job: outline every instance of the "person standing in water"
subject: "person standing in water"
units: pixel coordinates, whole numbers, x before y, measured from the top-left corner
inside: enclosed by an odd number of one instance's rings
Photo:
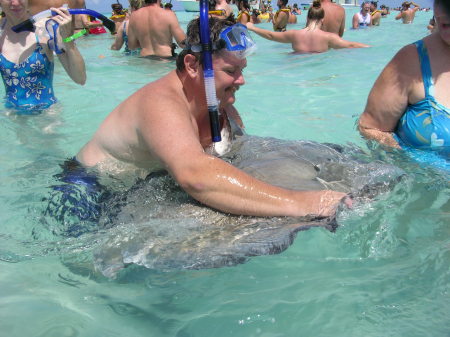
[[[434,0],[434,15],[436,22],[437,30],[424,38],[402,48],[387,65],[379,76],[370,92],[365,109],[359,120],[359,131],[366,138],[394,148],[409,147],[418,148],[426,150],[435,150],[450,158],[450,96],[449,91],[450,79],[450,4],[447,0]]]
[[[181,48],[184,46],[185,34],[180,26],[177,18],[174,12],[165,10],[160,6],[160,0],[145,0],[146,6],[132,13],[129,20],[128,37],[128,45],[131,50],[141,48],[140,56],[144,57],[164,59],[170,59],[175,57],[173,38]]]
[[[416,12],[420,9],[419,5],[411,1],[406,1],[402,3],[402,8],[400,12],[395,18],[395,20],[402,20],[403,24],[411,24],[413,21],[415,17]],[[415,8],[411,8],[411,5],[415,6],[413,7]]]
[[[132,53],[128,46],[128,35],[129,21],[127,18],[122,24],[119,28],[116,35],[115,40],[111,47],[111,50],[119,50],[121,49],[123,45],[125,45],[124,52],[130,54],[128,53]],[[130,14],[137,10],[141,8],[143,4],[142,0],[129,0],[130,8]],[[137,54],[138,50],[136,50]]]
[[[279,9],[274,15],[272,20],[273,26],[273,30],[276,32],[281,32],[286,31],[286,27],[288,23],[290,14],[290,10],[287,8],[288,0],[278,0],[277,3]]]
[[[231,140],[243,132],[243,123],[235,106],[235,94],[244,83],[243,71],[247,64],[246,55],[252,51],[254,44],[245,27],[234,22],[211,17],[209,21],[216,92],[219,103],[221,143],[212,143],[209,113],[205,97],[205,88],[201,50],[199,18],[190,22],[187,29],[186,48],[177,56],[177,68],[160,79],[141,88],[118,106],[108,115],[92,138],[79,152],[76,157],[79,163],[85,167],[97,168],[103,173],[118,175],[128,172],[134,176],[139,168],[149,173],[165,169],[188,194],[201,203],[223,212],[242,215],[269,216],[302,216],[307,215],[332,216],[347,194],[329,190],[315,191],[300,191],[284,189],[262,182],[219,158],[231,149]],[[236,35],[241,38],[237,45]],[[348,206],[351,200],[346,199]]]
[[[325,15],[321,29],[326,32],[334,33],[342,37],[344,33],[345,29],[345,10],[342,6],[332,2],[331,0],[321,0],[321,6],[325,13]],[[308,26],[308,20],[307,23]]]
[[[370,14],[370,10],[371,6],[370,2],[367,1],[362,3],[360,12],[356,13],[353,17],[352,24],[352,28],[354,29],[365,28],[372,25],[372,18]]]
[[[5,87],[6,95],[6,107],[15,109],[17,113],[26,114],[38,113],[56,103],[53,87],[54,61],[54,53],[56,54],[64,69],[69,76],[75,83],[83,85],[86,80],[86,74],[84,61],[75,44],[72,32],[72,17],[65,8],[50,8],[57,13],[50,19],[44,19],[35,23],[35,32],[30,31],[14,32],[12,27],[29,19],[29,13],[28,0],[0,0],[0,5],[5,16],[0,23],[1,30],[0,41],[0,70]],[[51,38],[45,33],[46,29],[53,34]]]
[[[256,27],[252,24],[247,24],[248,29],[269,40],[284,43],[291,43],[294,52],[301,53],[319,53],[327,51],[332,48],[334,49],[349,48],[355,48],[368,47],[368,45],[356,42],[345,41],[336,34],[325,32],[321,29],[323,23],[325,12],[321,5],[320,0],[315,0],[308,11],[308,24],[306,28],[299,30],[291,30],[284,32],[274,32]]]

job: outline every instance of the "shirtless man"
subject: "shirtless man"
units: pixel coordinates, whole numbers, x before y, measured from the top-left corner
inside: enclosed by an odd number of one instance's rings
[[[368,47],[368,45],[356,42],[352,42],[344,40],[334,33],[324,32],[321,28],[325,13],[323,8],[321,8],[320,0],[315,0],[308,11],[308,25],[306,28],[299,30],[291,30],[283,32],[273,32],[269,30],[259,28],[250,23],[247,26],[249,30],[253,31],[264,38],[274,41],[284,43],[291,43],[294,52],[301,53],[319,53],[327,51],[331,48],[335,49]]]
[[[179,46],[184,47],[185,34],[180,26],[177,18],[174,12],[165,10],[160,6],[160,0],[145,0],[146,6],[132,13],[129,20],[128,39],[128,43],[130,50],[141,48],[140,57],[151,57],[170,58],[174,56],[173,38],[175,39]]]
[[[322,27],[323,31],[337,34],[341,37],[343,36],[345,28],[345,9],[341,6],[335,3],[331,2],[331,0],[321,0],[321,5],[325,12],[325,16]]]
[[[279,9],[274,15],[272,20],[273,26],[273,30],[277,32],[287,31],[286,30],[286,26],[287,26],[290,14],[290,10],[287,7],[288,0],[278,0],[276,5],[280,8]]]
[[[419,5],[411,1],[407,1],[402,3],[402,8],[400,12],[395,18],[397,20],[401,19],[403,23],[404,24],[408,24],[412,23],[415,17],[416,12],[420,9]],[[411,8],[411,5],[414,5],[414,8]]]
[[[233,133],[244,127],[242,121],[234,105],[236,91],[245,83],[242,72],[248,62],[237,52],[227,51],[225,44],[218,44],[219,38],[229,41],[227,35],[219,36],[223,28],[232,25],[238,35],[243,31],[232,22],[211,17],[210,20],[212,45],[219,49],[213,50],[213,63],[217,98],[220,102],[222,142],[212,145],[209,115],[206,104],[203,73],[200,56],[199,19],[194,19],[187,27],[187,44],[191,49],[185,49],[177,56],[177,68],[160,79],[141,88],[112,111],[103,122],[93,137],[80,151],[77,156],[78,161],[86,167],[94,167],[110,175],[114,175],[116,167],[131,173],[140,168],[152,172],[163,169],[167,171],[187,193],[200,202],[223,212],[234,214],[266,216],[302,216],[308,214],[327,216],[334,214],[337,206],[343,200],[350,204],[344,193],[327,190],[323,191],[301,191],[289,190],[270,185],[254,178],[219,158],[219,147],[226,153],[226,146]],[[253,43],[246,34],[246,43],[241,45],[243,49]]]

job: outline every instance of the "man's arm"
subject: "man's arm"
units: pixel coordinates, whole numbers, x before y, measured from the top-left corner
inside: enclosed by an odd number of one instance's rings
[[[172,36],[176,39],[175,40],[180,47],[183,48],[185,47],[185,43],[186,35],[185,33],[180,26],[177,17],[175,13],[172,12],[168,13],[173,15],[170,26]]]
[[[329,43],[329,48],[337,49],[348,48],[360,48],[369,47],[369,45],[357,42],[347,41],[332,33],[328,33]]]
[[[352,28],[354,29],[358,29],[359,27],[359,19],[357,14],[356,13],[353,17],[352,22]]]
[[[156,93],[160,98],[160,102],[155,102],[154,97],[141,97],[138,106],[152,106],[152,114],[141,114],[142,119],[136,121],[139,126],[139,135],[148,147],[149,151],[162,162],[167,170],[187,193],[200,202],[221,211],[234,214],[265,216],[303,216],[309,214],[328,216],[334,214],[336,207],[346,194],[332,191],[296,191],[284,189],[270,185],[258,180],[220,159],[206,154],[200,144],[198,134],[189,114],[180,112],[180,106],[176,106],[172,97],[164,97],[164,93]],[[170,104],[165,103],[170,98]]]
[[[417,53],[414,46],[406,46],[389,62],[376,81],[369,95],[365,109],[359,120],[358,126],[361,134],[366,138],[375,140],[379,143],[393,147],[400,147],[393,137],[393,134],[401,117],[404,113],[408,105],[410,83],[415,81],[411,73],[411,62],[405,62],[413,57],[417,58]]]
[[[275,32],[264,29],[257,27],[252,23],[247,23],[246,25],[248,29],[254,32],[264,38],[270,40],[283,43],[292,43],[294,30],[292,30],[284,32]]]
[[[395,20],[399,20],[402,19],[403,13],[401,10],[398,15],[397,13],[396,17],[395,15]]]

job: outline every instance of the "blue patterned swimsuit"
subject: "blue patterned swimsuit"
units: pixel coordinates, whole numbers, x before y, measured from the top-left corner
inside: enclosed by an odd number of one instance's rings
[[[442,153],[450,154],[450,109],[437,102],[434,96],[434,86],[433,82],[430,62],[427,50],[422,40],[415,42],[419,55],[425,92],[425,98],[417,103],[408,105],[407,109],[401,118],[397,126],[396,137],[400,144],[415,148],[424,149],[432,149]]]
[[[7,59],[0,52],[0,70],[6,90],[6,107],[17,109],[17,113],[22,114],[33,114],[38,113],[52,105],[57,101],[54,95],[53,86],[54,63],[50,61],[36,36],[37,47],[30,56],[24,61],[18,64],[12,62]]]

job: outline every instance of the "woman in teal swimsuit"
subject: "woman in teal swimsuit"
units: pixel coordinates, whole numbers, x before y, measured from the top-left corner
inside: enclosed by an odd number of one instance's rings
[[[375,83],[369,96],[365,110],[359,121],[359,129],[363,136],[393,147],[409,147],[435,150],[450,156],[450,90],[450,32],[450,7],[446,0],[435,0],[434,8],[437,30],[436,32],[413,44],[406,46],[399,51],[385,68]]]
[[[37,22],[35,32],[27,31],[16,33],[10,28],[29,18],[28,7],[28,0],[0,0],[0,5],[6,17],[0,22],[0,71],[5,86],[6,96],[6,107],[15,109],[17,113],[28,114],[38,113],[56,102],[53,89],[53,51],[49,48],[53,42],[48,43],[49,35],[44,33],[46,29],[45,24],[48,19]],[[60,25],[57,32],[60,41],[57,55],[68,75],[78,84],[84,84],[86,80],[85,64],[82,57],[73,41],[62,42],[62,40],[71,36],[71,16],[66,9],[59,9],[51,8],[58,14],[51,18]]]

